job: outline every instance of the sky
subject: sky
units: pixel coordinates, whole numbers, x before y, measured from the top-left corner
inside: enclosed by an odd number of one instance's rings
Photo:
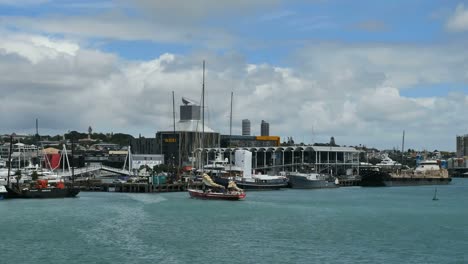
[[[86,132],[90,125],[96,133],[118,132],[153,137],[157,131],[170,130],[172,123],[172,92],[175,92],[177,117],[182,95],[200,102],[202,82],[202,61],[206,61],[206,124],[222,134],[229,134],[230,95],[233,91],[233,134],[241,134],[241,119],[250,119],[252,134],[259,135],[261,119],[270,123],[270,134],[308,144],[329,141],[332,135],[339,145],[362,145],[384,149],[400,148],[404,129],[405,133],[405,148],[455,151],[455,136],[468,132],[468,1],[408,0],[381,1],[365,0],[288,0],[247,0],[227,1],[211,0],[173,1],[151,0],[80,1],[54,0],[0,0],[0,133],[35,134],[35,118],[39,119],[40,134],[61,134],[73,130]]]

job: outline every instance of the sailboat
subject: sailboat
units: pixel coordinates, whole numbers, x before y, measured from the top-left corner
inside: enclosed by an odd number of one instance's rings
[[[189,186],[188,191],[191,198],[209,199],[224,200],[243,200],[246,196],[245,192],[237,186],[234,182],[230,182],[227,189],[221,185],[215,183],[205,172],[202,164],[202,180],[203,186],[202,190],[190,188]],[[205,61],[203,61],[203,71],[202,94],[202,135],[201,144],[202,154],[204,151],[204,118],[205,78]]]
[[[66,186],[64,181],[61,179],[56,180],[38,179],[35,184],[35,185],[30,187],[20,186],[19,181],[17,181],[16,187],[10,186],[10,184],[6,187],[8,194],[6,198],[55,198],[76,197],[80,191],[79,188],[73,186],[73,184],[70,186]],[[74,182],[73,152],[74,147],[74,143],[72,139],[72,164],[71,168],[72,172],[72,182]]]
[[[434,195],[432,200],[435,201],[439,200],[437,197],[437,188],[435,188],[435,190]]]

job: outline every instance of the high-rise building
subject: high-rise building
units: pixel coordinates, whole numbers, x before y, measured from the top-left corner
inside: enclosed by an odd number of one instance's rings
[[[269,136],[269,123],[268,123],[263,120],[261,122],[261,136]]]
[[[457,156],[457,157],[461,158],[467,156],[468,156],[468,134],[460,136],[458,136],[456,138]]]
[[[242,136],[250,136],[251,132],[251,127],[250,120],[248,119],[243,119],[242,122]]]

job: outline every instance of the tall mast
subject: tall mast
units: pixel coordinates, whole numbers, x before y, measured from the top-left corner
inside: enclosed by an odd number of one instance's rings
[[[204,147],[204,127],[205,129],[204,122],[204,105],[205,95],[204,97],[205,89],[205,62],[203,59],[203,69],[202,88],[202,132],[201,149],[202,149],[201,154],[201,164],[202,174],[204,171],[204,163],[203,159]]]
[[[7,186],[10,187],[10,182],[11,166],[12,161],[11,158],[12,151],[13,139],[13,134],[11,134],[10,137],[10,142],[9,151],[8,160],[9,164],[8,167],[7,182]]]
[[[175,120],[175,100],[174,91],[172,91],[173,110],[173,137],[175,138],[176,133]],[[173,155],[172,161],[175,167],[175,156]],[[177,142],[176,144],[181,142],[178,141],[180,140],[175,141]],[[180,157],[180,152],[179,155]],[[178,166],[176,167],[178,168]],[[178,169],[176,170],[178,171]]]
[[[36,133],[35,137],[36,145],[36,158],[39,165],[39,166],[43,167],[41,165],[40,159],[41,160],[39,157],[39,144],[40,138],[38,130],[38,120],[36,117]]]
[[[402,155],[401,159],[402,167],[403,168],[404,152],[404,146],[405,134],[405,130],[403,130],[402,145],[402,151],[401,155]]]
[[[74,182],[74,162],[75,164],[74,159],[74,143],[73,136],[71,136],[71,168],[72,176],[71,174],[72,182],[73,184]]]
[[[231,90],[231,97],[230,114],[230,128],[229,143],[229,147],[230,149],[229,154],[230,154],[229,158],[229,162],[230,168],[229,173],[231,176],[232,170],[232,151],[231,146],[232,128],[232,117],[233,99],[233,93]]]
[[[174,91],[172,91],[173,111],[173,130],[174,136],[176,131],[175,122],[175,102]]]
[[[231,143],[232,131],[232,116],[233,100],[233,92],[231,92],[231,97],[230,112],[230,132],[229,136],[230,134],[229,141],[229,147],[231,147]]]

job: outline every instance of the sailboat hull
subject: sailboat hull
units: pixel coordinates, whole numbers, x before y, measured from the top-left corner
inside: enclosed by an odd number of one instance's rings
[[[246,195],[245,193],[239,193],[233,194],[227,193],[209,192],[205,192],[202,190],[189,189],[188,191],[190,195],[190,197],[195,198],[201,199],[218,200],[232,200],[232,201],[245,199]]]
[[[64,189],[56,188],[31,189],[17,191],[7,187],[8,193],[6,198],[21,198],[30,199],[53,198],[63,198],[76,197],[80,191],[79,188],[62,188]]]
[[[450,183],[452,179],[449,177],[394,177],[388,173],[384,172],[374,171],[361,171],[361,186],[366,187],[379,187],[406,186],[431,185],[446,185]]]

